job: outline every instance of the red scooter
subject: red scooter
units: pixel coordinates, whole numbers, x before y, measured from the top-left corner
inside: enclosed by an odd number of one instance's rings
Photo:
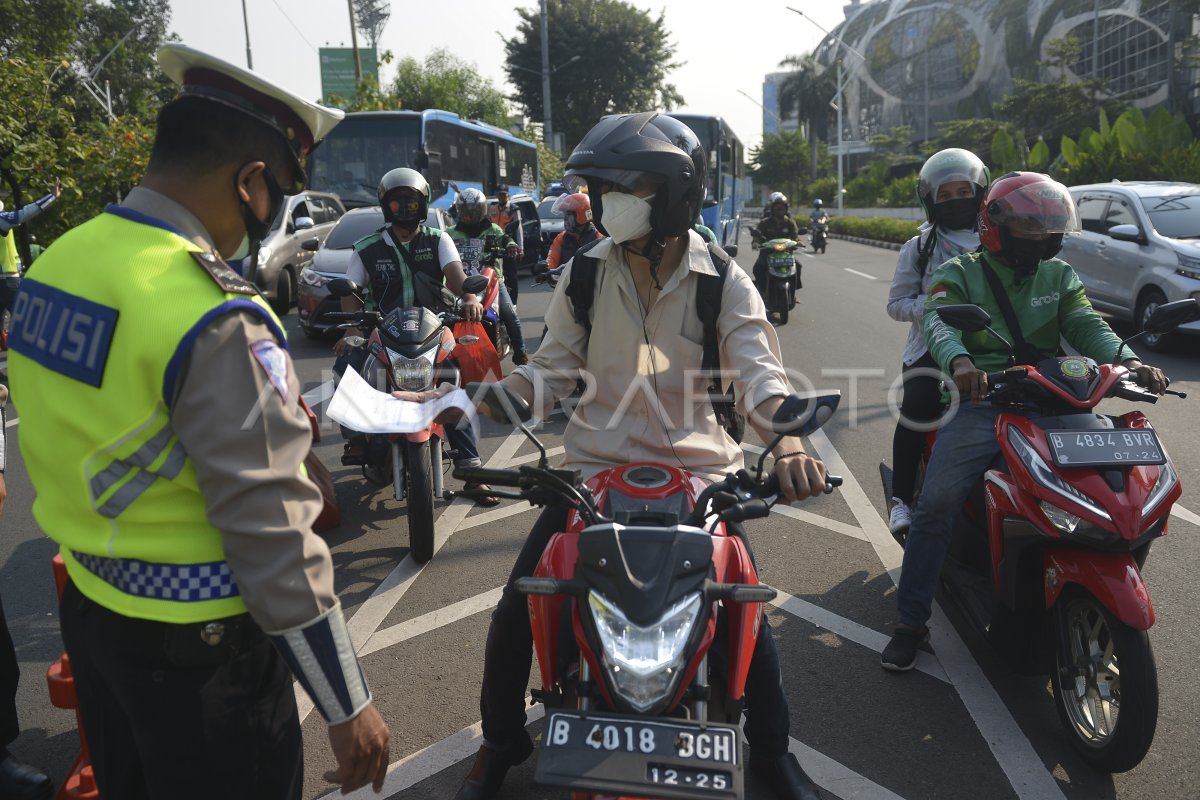
[[[1154,539],[1166,534],[1171,507],[1183,493],[1176,470],[1148,419],[1138,410],[1115,416],[1094,411],[1104,398],[1154,403],[1159,397],[1134,383],[1117,355],[1114,365],[1100,365],[1079,356],[1051,358],[988,375],[988,401],[1008,408],[995,422],[1002,463],[988,470],[972,494],[953,533],[942,577],[943,585],[965,615],[1018,672],[1050,675],[1059,716],[1075,749],[1094,768],[1108,772],[1129,771],[1145,757],[1154,736],[1158,712],[1157,669],[1147,632],[1156,618],[1141,572]],[[1160,306],[1144,326],[1148,333],[1164,333],[1200,316],[1200,303],[1189,299]],[[974,305],[938,307],[939,317],[950,326],[969,332],[992,331],[988,313]],[[890,490],[890,474],[884,472],[885,490]]]
[[[355,348],[365,348],[368,354],[361,370],[362,377],[379,391],[423,391],[447,382],[459,384],[459,374],[451,354],[463,355],[476,344],[464,342],[461,354],[450,326],[466,321],[451,311],[436,313],[422,306],[388,311],[330,312],[327,317],[341,328],[353,327],[368,333],[368,338],[354,337],[348,342]],[[426,429],[413,433],[368,436],[367,460],[362,469],[364,478],[378,486],[392,485],[396,501],[407,500],[410,551],[414,560],[423,564],[432,558],[434,550],[434,500],[445,496],[442,462],[445,427],[435,422]],[[361,296],[360,287],[346,279],[334,279],[326,285],[333,296]],[[475,275],[464,282],[464,291],[482,292],[486,279]],[[458,299],[438,288],[444,302],[453,303]]]
[[[769,515],[778,487],[773,476],[764,477],[761,458],[755,476],[743,469],[712,485],[675,466],[639,462],[605,470],[584,485],[578,471],[548,468],[544,448],[523,424],[531,415],[522,401],[498,385],[465,387],[496,418],[513,420],[542,453],[539,464],[514,470],[456,469],[455,477],[518,489],[515,493],[492,489],[491,494],[527,500],[534,505],[565,505],[572,509],[566,530],[552,537],[533,577],[520,579],[515,586],[526,595],[543,688],[534,694],[549,708],[535,778],[539,783],[570,788],[572,800],[656,798],[744,798],[744,770],[740,718],[746,678],[765,603],[776,596],[775,590],[759,582],[746,542],[726,524]],[[782,405],[772,424],[778,436],[810,434],[831,416],[841,398],[836,394],[809,399],[790,397]],[[722,639],[724,674],[709,666],[709,650]],[[827,475],[826,493],[842,483],[839,477]]]

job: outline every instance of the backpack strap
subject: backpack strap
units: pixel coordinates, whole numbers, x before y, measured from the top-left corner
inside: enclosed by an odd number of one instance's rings
[[[937,240],[936,230],[936,226],[930,228],[927,238],[923,243],[919,242],[917,266],[919,275],[923,278],[927,269],[930,260]]]
[[[590,336],[591,330],[591,321],[590,312],[594,302],[595,289],[598,266],[597,259],[587,253],[604,239],[596,239],[579,247],[571,260],[571,274],[570,281],[565,290],[568,298],[571,302],[576,322],[584,327]]]
[[[718,324],[722,303],[723,288],[732,260],[726,252],[714,243],[707,243],[708,251],[717,275],[700,274],[696,292],[696,307],[703,331],[701,371],[709,376],[709,384],[706,390],[717,420],[740,444],[740,433],[733,433],[736,414],[736,404],[732,386],[725,386],[720,372],[720,362]]]
[[[1041,361],[1045,356],[1026,341],[1020,328],[1019,321],[1011,302],[1000,281],[999,277],[985,259],[981,258],[979,263],[994,298],[1001,311],[1013,340],[1013,348],[1018,364],[1027,364],[1034,365]]]

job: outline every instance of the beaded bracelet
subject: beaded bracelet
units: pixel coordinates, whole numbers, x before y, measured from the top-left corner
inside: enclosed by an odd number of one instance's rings
[[[790,452],[779,456],[774,456],[774,460],[777,462],[785,458],[801,455],[808,455],[804,450]]]

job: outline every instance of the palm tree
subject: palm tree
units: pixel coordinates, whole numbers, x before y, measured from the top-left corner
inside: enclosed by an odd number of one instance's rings
[[[807,138],[810,144],[811,157],[810,178],[815,180],[817,176],[818,150],[818,140],[828,142],[830,123],[830,104],[837,90],[835,77],[829,69],[817,62],[813,53],[802,56],[790,56],[780,63],[780,67],[790,67],[793,71],[781,83],[779,91],[779,104],[782,117],[795,108],[799,118],[805,125]]]

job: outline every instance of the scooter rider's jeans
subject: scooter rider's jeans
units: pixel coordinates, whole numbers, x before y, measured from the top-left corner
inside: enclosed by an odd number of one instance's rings
[[[528,615],[527,598],[515,590],[515,582],[520,578],[532,575],[551,537],[566,527],[567,512],[565,508],[548,506],[543,510],[524,543],[492,618],[486,643],[484,672],[480,703],[483,733],[486,742],[505,750],[525,735],[526,713],[525,694],[532,666],[533,637]],[[778,654],[768,621],[764,615],[749,669],[745,692],[747,722],[743,728],[755,755],[775,759],[789,751],[789,709],[782,688]],[[710,652],[710,661],[715,669],[726,662],[727,638],[719,636]]]
[[[454,463],[456,467],[480,467],[482,462],[479,456],[475,430],[468,422],[461,427],[446,425],[446,438],[455,454]],[[339,380],[348,367],[360,373],[368,355],[364,348],[355,348],[344,354],[337,356],[334,365],[334,371]],[[342,436],[348,439],[359,434],[341,425]]]
[[[499,316],[507,331],[514,353],[524,353],[526,349],[521,323],[517,315],[515,307],[508,290],[505,284],[501,283],[499,287]]]
[[[924,626],[931,614],[932,601],[955,522],[974,485],[991,465],[999,453],[995,430],[995,421],[1006,409],[987,403],[964,401],[938,431],[911,527],[906,537],[902,570],[897,597],[900,622],[918,628]]]

